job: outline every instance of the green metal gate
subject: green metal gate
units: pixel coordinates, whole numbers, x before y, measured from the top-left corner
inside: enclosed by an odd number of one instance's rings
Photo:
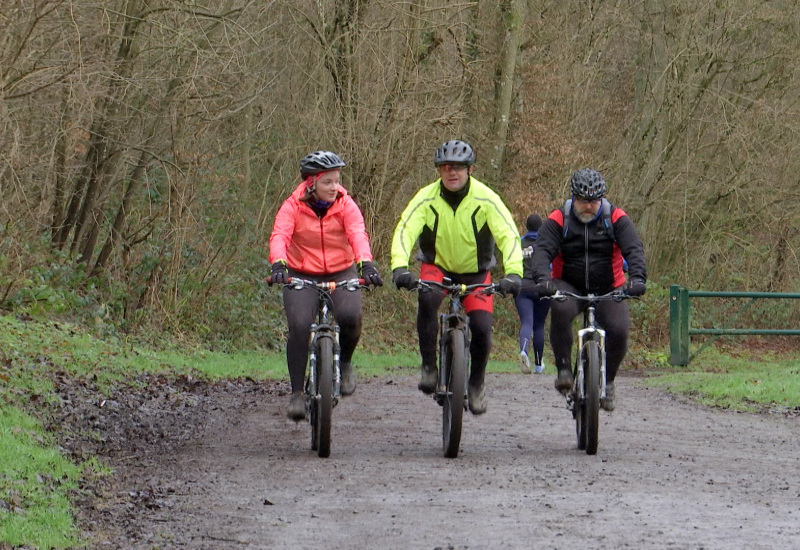
[[[691,356],[689,352],[691,335],[705,334],[710,335],[800,335],[800,329],[758,329],[718,328],[690,328],[690,298],[708,297],[725,298],[750,298],[749,302],[744,305],[737,316],[730,320],[731,324],[758,299],[800,299],[800,293],[739,292],[691,291],[678,285],[670,285],[670,364],[685,366],[698,354],[714,340],[712,339],[705,344]]]

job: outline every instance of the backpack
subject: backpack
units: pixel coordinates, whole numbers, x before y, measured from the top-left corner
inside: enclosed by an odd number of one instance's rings
[[[615,243],[616,239],[613,224],[611,220],[611,206],[609,201],[605,197],[602,200],[602,222],[608,234]],[[568,221],[572,206],[572,199],[567,199],[562,208],[564,220],[563,233],[562,237],[566,237],[568,230]]]

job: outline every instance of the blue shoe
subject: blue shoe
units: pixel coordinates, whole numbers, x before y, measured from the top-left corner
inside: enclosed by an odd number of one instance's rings
[[[534,367],[534,371],[532,371],[536,374],[542,374],[544,371],[544,367],[543,360],[541,364],[536,364]]]

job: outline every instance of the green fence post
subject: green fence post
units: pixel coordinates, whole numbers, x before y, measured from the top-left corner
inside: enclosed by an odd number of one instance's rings
[[[678,285],[670,285],[670,364],[674,366],[686,366],[689,362],[689,298],[688,291]]]

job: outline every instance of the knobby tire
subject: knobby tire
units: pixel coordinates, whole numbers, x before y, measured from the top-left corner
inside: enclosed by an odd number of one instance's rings
[[[582,374],[578,367],[580,362],[583,357],[578,357],[575,362],[575,368],[572,374],[576,377],[572,389],[572,393],[574,401],[572,412],[572,416],[575,420],[575,433],[578,438],[578,450],[582,451],[586,451],[586,400],[584,399],[585,393],[584,388],[586,387],[584,383],[586,374],[585,367]]]
[[[466,353],[464,332],[460,330],[451,330],[447,335],[448,340],[445,344],[447,352],[445,380],[445,394],[443,402],[443,444],[444,456],[448,458],[454,458],[458,455],[462,430],[466,383]]]
[[[582,424],[584,448],[587,454],[592,455],[597,453],[599,438],[599,418],[601,385],[600,374],[600,349],[597,341],[588,341],[584,347],[584,391],[585,397],[582,412]]]
[[[314,431],[316,436],[316,449],[319,457],[329,457],[330,453],[333,398],[333,342],[331,338],[323,337],[318,339],[319,350],[316,367],[317,389],[316,404],[316,423]]]

